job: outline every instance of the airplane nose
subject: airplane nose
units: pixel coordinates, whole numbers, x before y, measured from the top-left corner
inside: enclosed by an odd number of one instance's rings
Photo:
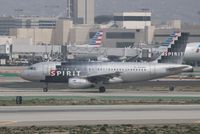
[[[38,71],[37,71],[23,70],[25,71],[21,72],[19,76],[23,79],[29,81],[39,81],[45,79],[42,74],[42,72]]]
[[[27,80],[27,73],[28,72],[24,71],[20,73],[20,77],[23,79]]]

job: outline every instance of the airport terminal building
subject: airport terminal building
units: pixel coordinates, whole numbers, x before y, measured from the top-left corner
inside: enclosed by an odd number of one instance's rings
[[[180,20],[174,20],[170,21],[165,24],[154,24],[151,11],[147,10],[137,11],[133,12],[129,12],[113,13],[113,21],[109,24],[94,24],[94,0],[67,0],[67,16],[63,18],[47,17],[30,16],[10,17],[0,17],[0,45],[4,45],[11,44],[16,47],[22,48],[22,51],[25,51],[23,45],[29,46],[33,45],[34,46],[40,45],[44,46],[79,45],[90,44],[92,39],[96,32],[103,31],[103,41],[102,46],[108,48],[121,48],[123,53],[123,48],[141,48],[145,44],[149,44],[153,45],[158,46],[170,35],[175,31],[186,32],[190,32],[189,42],[200,42],[200,25],[190,25],[182,24]]]

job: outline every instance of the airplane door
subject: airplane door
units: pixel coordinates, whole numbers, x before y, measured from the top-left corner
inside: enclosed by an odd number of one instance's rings
[[[45,70],[47,69],[47,65],[43,65],[42,70],[42,74],[45,75]]]
[[[156,76],[156,68],[154,64],[153,64],[151,65],[150,66],[150,77],[152,77]]]
[[[46,65],[43,65],[42,75],[43,73],[43,75],[47,75],[50,74],[50,70],[51,70],[50,66]]]

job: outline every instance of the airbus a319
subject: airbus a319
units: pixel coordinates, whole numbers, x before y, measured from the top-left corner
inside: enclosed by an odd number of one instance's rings
[[[181,65],[182,62],[187,42],[188,34],[183,34],[179,41],[175,41],[175,43],[170,44],[163,52],[163,54],[157,59],[158,63],[154,62],[148,63],[124,62],[84,62],[76,61],[54,62],[44,62],[35,64],[31,66],[27,69],[21,73],[21,77],[26,80],[33,81],[44,82],[45,86],[43,89],[44,93],[48,91],[48,83],[56,82],[63,83],[67,83],[70,88],[84,88],[97,87],[99,90],[99,92],[106,92],[106,84],[115,83],[124,83],[150,80],[164,77],[176,74],[183,72],[193,71],[193,67],[188,65]]]

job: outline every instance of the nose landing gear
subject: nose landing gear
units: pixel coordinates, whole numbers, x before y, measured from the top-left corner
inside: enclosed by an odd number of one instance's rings
[[[100,85],[99,90],[100,93],[104,93],[106,90],[107,89],[103,86],[101,86]]]
[[[48,92],[48,88],[43,88],[43,92]]]
[[[103,81],[101,81],[97,83],[96,87],[98,87],[99,91],[99,93],[103,93],[106,92],[106,89],[104,85]]]
[[[43,88],[43,92],[48,92],[48,83],[45,83],[45,84]]]

